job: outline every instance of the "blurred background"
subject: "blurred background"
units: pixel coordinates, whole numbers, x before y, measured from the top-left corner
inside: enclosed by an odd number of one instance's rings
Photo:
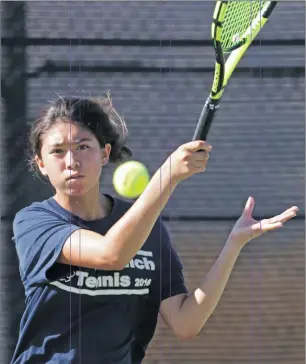
[[[263,217],[274,215],[292,205],[300,206],[300,215],[279,231],[271,233],[249,244],[242,252],[218,307],[197,338],[189,342],[179,342],[160,320],[146,357],[145,364],[201,363],[210,364],[300,364],[304,363],[304,245],[305,69],[305,3],[301,1],[282,1],[232,77],[209,137],[213,150],[206,173],[193,177],[179,186],[162,214],[184,265],[188,287],[193,290],[211,267],[221,250],[230,230],[241,211],[248,196],[255,196],[255,216]],[[13,217],[17,211],[32,202],[49,197],[53,193],[48,187],[28,172],[25,157],[26,136],[29,126],[44,105],[57,94],[74,96],[99,95],[111,90],[115,107],[125,116],[129,129],[128,145],[133,150],[134,158],[146,164],[152,175],[171,152],[181,144],[190,141],[202,107],[210,89],[213,75],[214,57],[210,39],[210,24],[215,1],[114,1],[110,2],[72,1],[1,1],[1,120],[1,328],[0,337],[1,363],[8,363],[16,342],[20,317],[24,307],[24,292],[20,280],[15,250],[11,241]],[[109,166],[102,180],[101,191],[114,193],[111,181],[114,167]]]

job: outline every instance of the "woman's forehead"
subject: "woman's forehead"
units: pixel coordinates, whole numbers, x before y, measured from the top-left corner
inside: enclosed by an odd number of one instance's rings
[[[53,126],[44,136],[44,141],[48,144],[55,144],[74,143],[78,143],[85,140],[93,140],[94,136],[91,132],[80,126],[72,123],[68,123],[60,122]]]

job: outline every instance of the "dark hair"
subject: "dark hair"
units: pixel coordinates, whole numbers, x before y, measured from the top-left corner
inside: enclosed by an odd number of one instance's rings
[[[41,150],[43,137],[59,120],[63,121],[72,122],[77,124],[92,132],[96,137],[102,149],[108,143],[112,145],[110,156],[110,162],[116,163],[124,161],[133,155],[131,150],[125,146],[128,132],[125,121],[117,112],[113,106],[109,92],[103,97],[91,97],[81,98],[77,97],[71,98],[62,97],[58,96],[56,100],[52,101],[48,107],[44,109],[40,117],[35,120],[31,127],[29,138],[29,147],[28,153],[30,170],[37,171],[37,165],[35,159],[36,154],[41,159]]]

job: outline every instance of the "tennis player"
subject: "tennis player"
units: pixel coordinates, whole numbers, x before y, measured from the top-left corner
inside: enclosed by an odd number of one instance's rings
[[[154,333],[159,312],[170,328],[179,339],[186,340],[193,338],[198,334],[218,303],[240,251],[248,241],[268,231],[277,229],[297,214],[297,207],[291,207],[280,215],[259,222],[252,219],[254,200],[250,197],[241,216],[234,226],[219,257],[207,275],[194,292],[188,292],[184,280],[181,262],[171,243],[169,235],[160,217],[161,211],[180,182],[205,170],[211,148],[205,141],[193,141],[180,146],[160,167],[141,196],[133,203],[100,192],[100,176],[106,163],[123,160],[132,154],[125,144],[127,133],[126,125],[112,105],[111,98],[107,96],[103,98],[71,99],[58,97],[33,124],[30,135],[31,162],[54,188],[54,195],[41,202],[36,202],[18,212],[13,222],[14,240],[18,256],[21,279],[25,289],[26,307],[20,325],[19,337],[11,363],[16,364],[76,363],[97,364],[141,364]]]

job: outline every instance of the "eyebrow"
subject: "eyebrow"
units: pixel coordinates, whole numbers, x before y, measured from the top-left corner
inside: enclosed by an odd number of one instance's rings
[[[87,138],[80,138],[82,139],[78,139],[73,142],[69,143],[69,145],[78,144],[79,144],[86,141],[91,141],[91,139]],[[58,142],[58,143],[51,144],[50,147],[55,147],[64,145],[65,143]]]

